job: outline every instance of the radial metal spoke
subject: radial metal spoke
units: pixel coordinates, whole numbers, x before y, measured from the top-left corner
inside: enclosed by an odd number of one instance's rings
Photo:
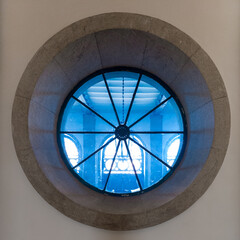
[[[131,101],[128,111],[125,121],[124,125],[125,124],[126,125],[128,118],[130,114],[131,109],[135,98],[135,96],[137,92],[138,86],[139,86],[142,75],[143,74],[140,74],[135,88],[132,99],[131,100]]]
[[[95,111],[80,100],[74,96],[72,96],[72,98],[79,102],[81,104],[92,112],[103,120],[114,128],[117,128],[115,126],[99,114]]]
[[[151,113],[165,103],[170,99],[173,97],[171,96],[169,97],[155,107],[140,118],[132,124],[128,127],[130,128],[136,124]]]
[[[182,134],[185,132],[183,131],[130,131],[130,134]]]
[[[121,141],[119,139],[118,146],[117,144],[115,155],[114,155],[110,170],[109,171],[107,179],[104,187],[103,191],[105,191],[109,178],[114,164],[116,156],[117,156],[117,154],[120,144]]]
[[[63,134],[113,134],[116,132],[110,131],[112,132],[104,131],[61,131],[58,133]]]
[[[172,167],[166,163],[161,159],[151,152],[136,141],[130,137],[129,138],[129,139],[140,147],[155,158],[163,164],[169,168],[172,169]]]
[[[127,144],[126,140],[124,140],[127,151],[132,165],[134,170],[137,181],[141,191],[143,190],[139,179],[134,165],[133,162],[130,152],[130,151]]]
[[[109,97],[111,101],[111,103],[113,107],[117,120],[119,125],[120,125],[120,121],[116,110],[115,105],[112,98],[108,84],[105,76],[104,73],[102,75],[106,86]]]
[[[108,141],[108,142],[103,145],[101,145],[103,146],[99,148],[87,157],[82,161],[75,166],[71,168],[74,169],[86,161],[102,149],[114,140],[117,138],[115,137],[111,139]]]

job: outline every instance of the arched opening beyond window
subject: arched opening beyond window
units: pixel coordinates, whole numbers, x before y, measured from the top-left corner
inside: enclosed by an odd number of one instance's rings
[[[75,139],[69,135],[67,134],[65,134],[63,138],[63,142],[65,150],[66,150],[66,154],[68,158],[71,165],[74,166],[78,163],[81,155],[81,146],[78,142],[77,139]]]
[[[169,143],[166,148],[167,161],[170,166],[172,166],[174,164],[174,160],[175,160],[178,154],[179,148],[181,143],[179,134],[178,136],[175,137],[169,141]]]
[[[117,193],[132,193],[140,191],[139,186],[136,185],[135,178],[135,170],[138,176],[145,176],[146,169],[145,168],[146,164],[145,163],[145,155],[143,151],[140,147],[129,140],[126,140],[128,148],[131,153],[132,163],[130,158],[126,147],[123,141],[121,141],[114,162],[113,161],[116,150],[119,140],[114,140],[102,151],[102,155],[103,173],[107,179],[105,184],[108,192]],[[135,141],[142,145],[142,142],[138,138],[134,137]],[[120,181],[123,184],[116,184]],[[111,180],[109,174],[111,170]],[[111,139],[107,139],[106,143]]]

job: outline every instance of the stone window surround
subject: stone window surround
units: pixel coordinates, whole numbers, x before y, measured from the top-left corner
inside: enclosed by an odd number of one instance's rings
[[[168,23],[154,18],[136,14],[124,13],[106,13],[78,21],[65,28],[50,39],[37,51],[24,72],[17,89],[14,101],[12,116],[12,128],[14,143],[18,158],[26,175],[33,186],[43,198],[62,213],[77,221],[96,227],[114,230],[132,230],[155,225],[168,220],[184,211],[194,203],[208,188],[218,173],[226,153],[230,134],[230,111],[227,95],[223,81],[216,67],[210,58],[198,44],[188,36]],[[115,66],[127,66],[141,68],[152,73],[160,78],[169,85],[179,98],[185,110],[188,124],[188,141],[185,153],[181,163],[174,174],[165,182],[150,192],[135,196],[122,198],[104,195],[93,191],[77,181],[67,169],[61,158],[57,147],[56,136],[56,124],[61,105],[69,92],[80,80],[99,69]]]

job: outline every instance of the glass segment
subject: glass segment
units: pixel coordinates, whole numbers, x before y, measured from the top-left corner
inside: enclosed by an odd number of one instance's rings
[[[67,166],[76,178],[94,190],[112,195],[125,196],[143,193],[162,183],[173,173],[182,157],[186,141],[186,122],[183,109],[174,93],[159,79],[144,71],[138,69],[121,67],[97,72],[82,81],[71,92],[63,104],[58,122],[58,142],[60,151]]]
[[[121,124],[125,124],[124,123],[126,119],[127,112],[129,108],[138,79],[140,74],[139,73],[125,72],[117,72],[119,71],[115,72],[105,73],[105,74],[109,88],[113,98],[114,103],[116,107],[117,112]]]

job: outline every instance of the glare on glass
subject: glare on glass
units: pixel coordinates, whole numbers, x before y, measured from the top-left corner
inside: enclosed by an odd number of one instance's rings
[[[142,193],[155,187],[166,180],[174,171],[180,160],[186,140],[186,129],[183,109],[173,92],[157,78],[143,71],[134,69],[111,69],[104,71],[98,72],[76,87],[67,98],[62,108],[58,123],[58,143],[65,162],[70,170],[79,180],[93,189],[101,192],[121,196]]]

